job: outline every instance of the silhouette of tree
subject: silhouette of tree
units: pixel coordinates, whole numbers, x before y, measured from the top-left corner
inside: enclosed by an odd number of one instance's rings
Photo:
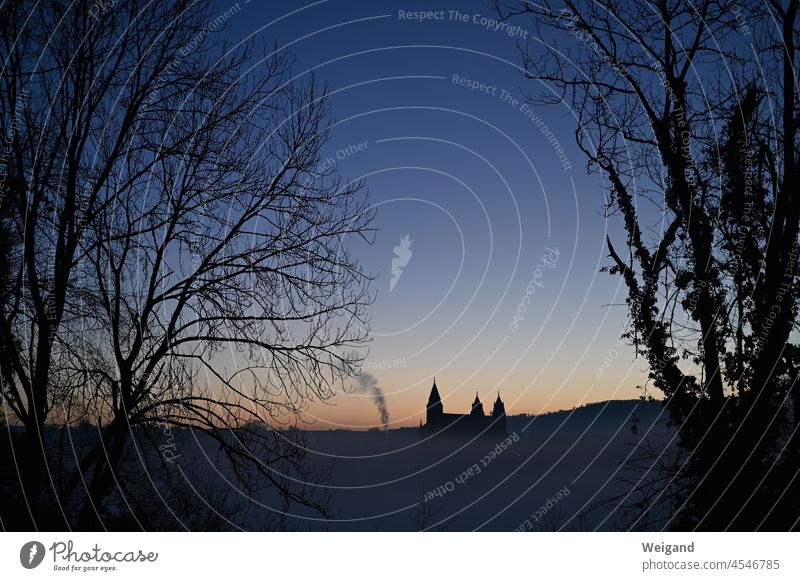
[[[663,500],[677,506],[663,526],[704,529],[792,529],[798,527],[798,422],[800,418],[797,383],[798,349],[793,333],[797,325],[797,270],[800,193],[797,182],[799,105],[796,86],[798,23],[798,1],[738,2],[735,11],[726,2],[670,0],[624,2],[567,0],[563,4],[495,2],[502,18],[524,18],[546,41],[540,50],[521,49],[528,77],[544,83],[544,94],[531,96],[536,103],[568,103],[577,118],[576,138],[591,171],[603,176],[608,215],[623,222],[625,242],[607,240],[611,274],[621,276],[626,286],[630,326],[624,335],[647,362],[652,385],[663,393],[673,421],[678,428],[683,456],[659,493],[640,505],[643,511],[660,510],[649,501]]]
[[[451,524],[452,520],[444,520],[439,517],[445,508],[443,499],[439,498],[430,499],[424,498],[429,489],[426,489],[424,483],[422,483],[420,497],[425,499],[416,504],[412,510],[410,517],[414,526],[416,531],[429,531],[433,530],[444,531]]]
[[[209,1],[124,2],[104,11],[88,0],[5,3],[0,23],[4,64],[0,92],[0,130],[11,139],[6,185],[10,204],[10,291],[0,321],[4,404],[26,429],[26,470],[22,477],[39,526],[101,527],[104,502],[112,493],[125,494],[116,476],[126,455],[135,458],[140,439],[131,438],[133,426],[191,428],[212,437],[225,455],[233,481],[245,494],[266,483],[278,489],[285,500],[325,512],[325,500],[310,484],[298,431],[267,428],[279,422],[290,426],[311,399],[328,399],[359,358],[352,352],[367,339],[368,278],[345,248],[347,238],[366,235],[371,218],[361,183],[346,183],[319,162],[331,121],[325,94],[312,79],[299,83],[291,74],[289,57],[276,49],[259,58],[250,44],[229,45],[216,40],[220,21]],[[74,468],[48,463],[47,424],[73,425],[88,418],[99,436],[79,451]]]

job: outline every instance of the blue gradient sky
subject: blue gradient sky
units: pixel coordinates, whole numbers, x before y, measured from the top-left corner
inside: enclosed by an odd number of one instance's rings
[[[644,362],[632,362],[632,350],[616,342],[625,319],[624,299],[619,279],[598,271],[607,261],[604,240],[608,233],[621,244],[624,238],[620,222],[603,217],[603,196],[598,177],[587,175],[584,160],[574,144],[575,119],[567,104],[523,110],[523,92],[534,93],[543,87],[523,78],[516,42],[538,44],[531,26],[512,35],[487,29],[473,20],[495,17],[486,1],[438,3],[434,10],[444,10],[444,20],[420,22],[401,20],[399,11],[430,10],[429,2],[355,2],[331,1],[303,4],[241,2],[225,34],[237,39],[250,35],[289,49],[296,55],[295,74],[311,71],[332,90],[331,102],[337,122],[327,153],[345,178],[365,178],[377,210],[375,243],[354,248],[366,268],[376,274],[377,299],[371,310],[373,336],[366,364],[386,392],[393,427],[418,425],[434,374],[449,412],[467,411],[476,391],[487,402],[500,390],[510,413],[538,413],[606,399],[638,397]],[[326,405],[313,405],[306,417],[318,428],[374,426],[379,417],[367,395],[342,393]],[[412,257],[390,293],[392,250],[406,234],[412,239]],[[527,288],[534,289],[516,330],[511,327]],[[472,90],[458,83],[463,78],[487,84],[486,90]],[[560,159],[546,133],[549,129],[565,151]],[[449,9],[467,15],[468,21],[450,20]],[[614,361],[598,376],[604,359]],[[220,13],[234,4],[219,3]],[[516,103],[502,98],[504,89]],[[363,143],[360,152],[347,147]]]

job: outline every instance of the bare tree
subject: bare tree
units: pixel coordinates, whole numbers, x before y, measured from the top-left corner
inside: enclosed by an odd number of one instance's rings
[[[4,196],[9,208],[3,215],[15,243],[10,252],[10,300],[3,303],[0,336],[3,346],[2,371],[4,403],[25,427],[28,441],[22,478],[33,509],[53,500],[52,487],[47,487],[44,426],[66,388],[54,382],[54,367],[63,347],[73,342],[64,336],[80,334],[82,298],[89,289],[77,279],[85,246],[86,230],[98,211],[114,202],[119,182],[132,178],[121,171],[137,130],[137,119],[147,100],[165,89],[160,81],[173,64],[176,53],[189,43],[206,18],[204,7],[187,1],[165,5],[135,1],[93,18],[89,1],[71,3],[56,1],[3,3],[0,30],[3,67],[0,94],[0,129],[6,137]],[[175,153],[163,150],[147,161],[151,168],[161,156]],[[54,513],[44,507],[39,517]]]
[[[268,426],[291,425],[310,400],[328,398],[358,360],[357,349],[367,339],[368,278],[347,250],[348,238],[367,235],[370,217],[361,183],[341,182],[332,170],[320,164],[320,151],[329,138],[330,117],[325,96],[312,77],[303,83],[291,76],[289,57],[276,49],[257,58],[251,45],[229,46],[214,40],[212,8],[208,2],[125,3],[103,13],[84,0],[75,4],[52,0],[43,6],[23,1],[5,9],[1,33],[4,53],[2,119],[6,130],[23,93],[22,122],[17,124],[8,181],[16,207],[11,223],[21,243],[12,250],[17,301],[4,307],[1,340],[12,356],[2,362],[4,402],[25,426],[32,448],[41,451],[26,480],[25,491],[49,490],[65,522],[91,529],[102,525],[104,500],[111,494],[126,494],[115,476],[142,440],[130,438],[134,426],[169,426],[200,431],[215,439],[242,494],[267,484],[277,488],[285,499],[325,512],[325,502],[303,465],[304,452],[295,430],[277,430]],[[101,437],[81,452],[70,475],[41,484],[47,468],[45,426],[48,421],[72,422],[91,417]]]
[[[566,0],[562,3],[495,3],[503,18],[526,18],[545,40],[542,51],[522,49],[528,77],[544,82],[549,92],[535,102],[568,102],[578,116],[577,143],[589,161],[589,168],[604,177],[608,215],[620,217],[626,233],[626,252],[608,238],[609,272],[624,278],[630,321],[626,337],[647,362],[652,385],[664,393],[674,423],[678,426],[684,456],[679,469],[665,482],[677,507],[664,526],[719,529],[797,528],[798,419],[797,348],[790,338],[797,325],[797,253],[800,198],[797,189],[797,130],[796,53],[798,1],[743,2],[733,11],[728,2],[669,0],[619,2]]]
[[[413,524],[416,530],[421,531],[426,531],[437,530],[444,531],[451,525],[452,519],[442,520],[440,516],[445,507],[442,499],[431,499],[423,498],[422,501],[416,504],[410,515]],[[423,483],[421,487],[420,497],[425,497],[427,490]]]

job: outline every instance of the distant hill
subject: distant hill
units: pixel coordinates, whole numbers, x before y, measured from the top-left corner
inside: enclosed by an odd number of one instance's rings
[[[556,433],[564,435],[577,435],[585,431],[594,434],[609,434],[617,432],[638,433],[645,432],[651,428],[661,430],[666,429],[666,423],[670,417],[660,402],[636,400],[610,400],[588,404],[568,410],[563,410],[537,415],[520,414],[508,417],[508,431],[527,436],[539,437]]]

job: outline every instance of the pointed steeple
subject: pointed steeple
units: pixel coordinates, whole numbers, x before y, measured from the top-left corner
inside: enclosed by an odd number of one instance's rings
[[[501,400],[499,390],[498,395],[493,407],[492,413],[492,417],[498,417],[505,414],[505,410],[503,401]]]
[[[443,414],[443,406],[439,392],[436,383],[434,376],[434,380],[426,407],[426,421],[431,424],[432,418],[441,417]]]
[[[429,397],[428,402],[428,406],[435,403],[441,403],[441,399],[436,383],[435,376],[432,387]]]
[[[475,401],[474,399],[472,406],[471,415],[475,415],[484,416],[484,410],[476,391]]]

